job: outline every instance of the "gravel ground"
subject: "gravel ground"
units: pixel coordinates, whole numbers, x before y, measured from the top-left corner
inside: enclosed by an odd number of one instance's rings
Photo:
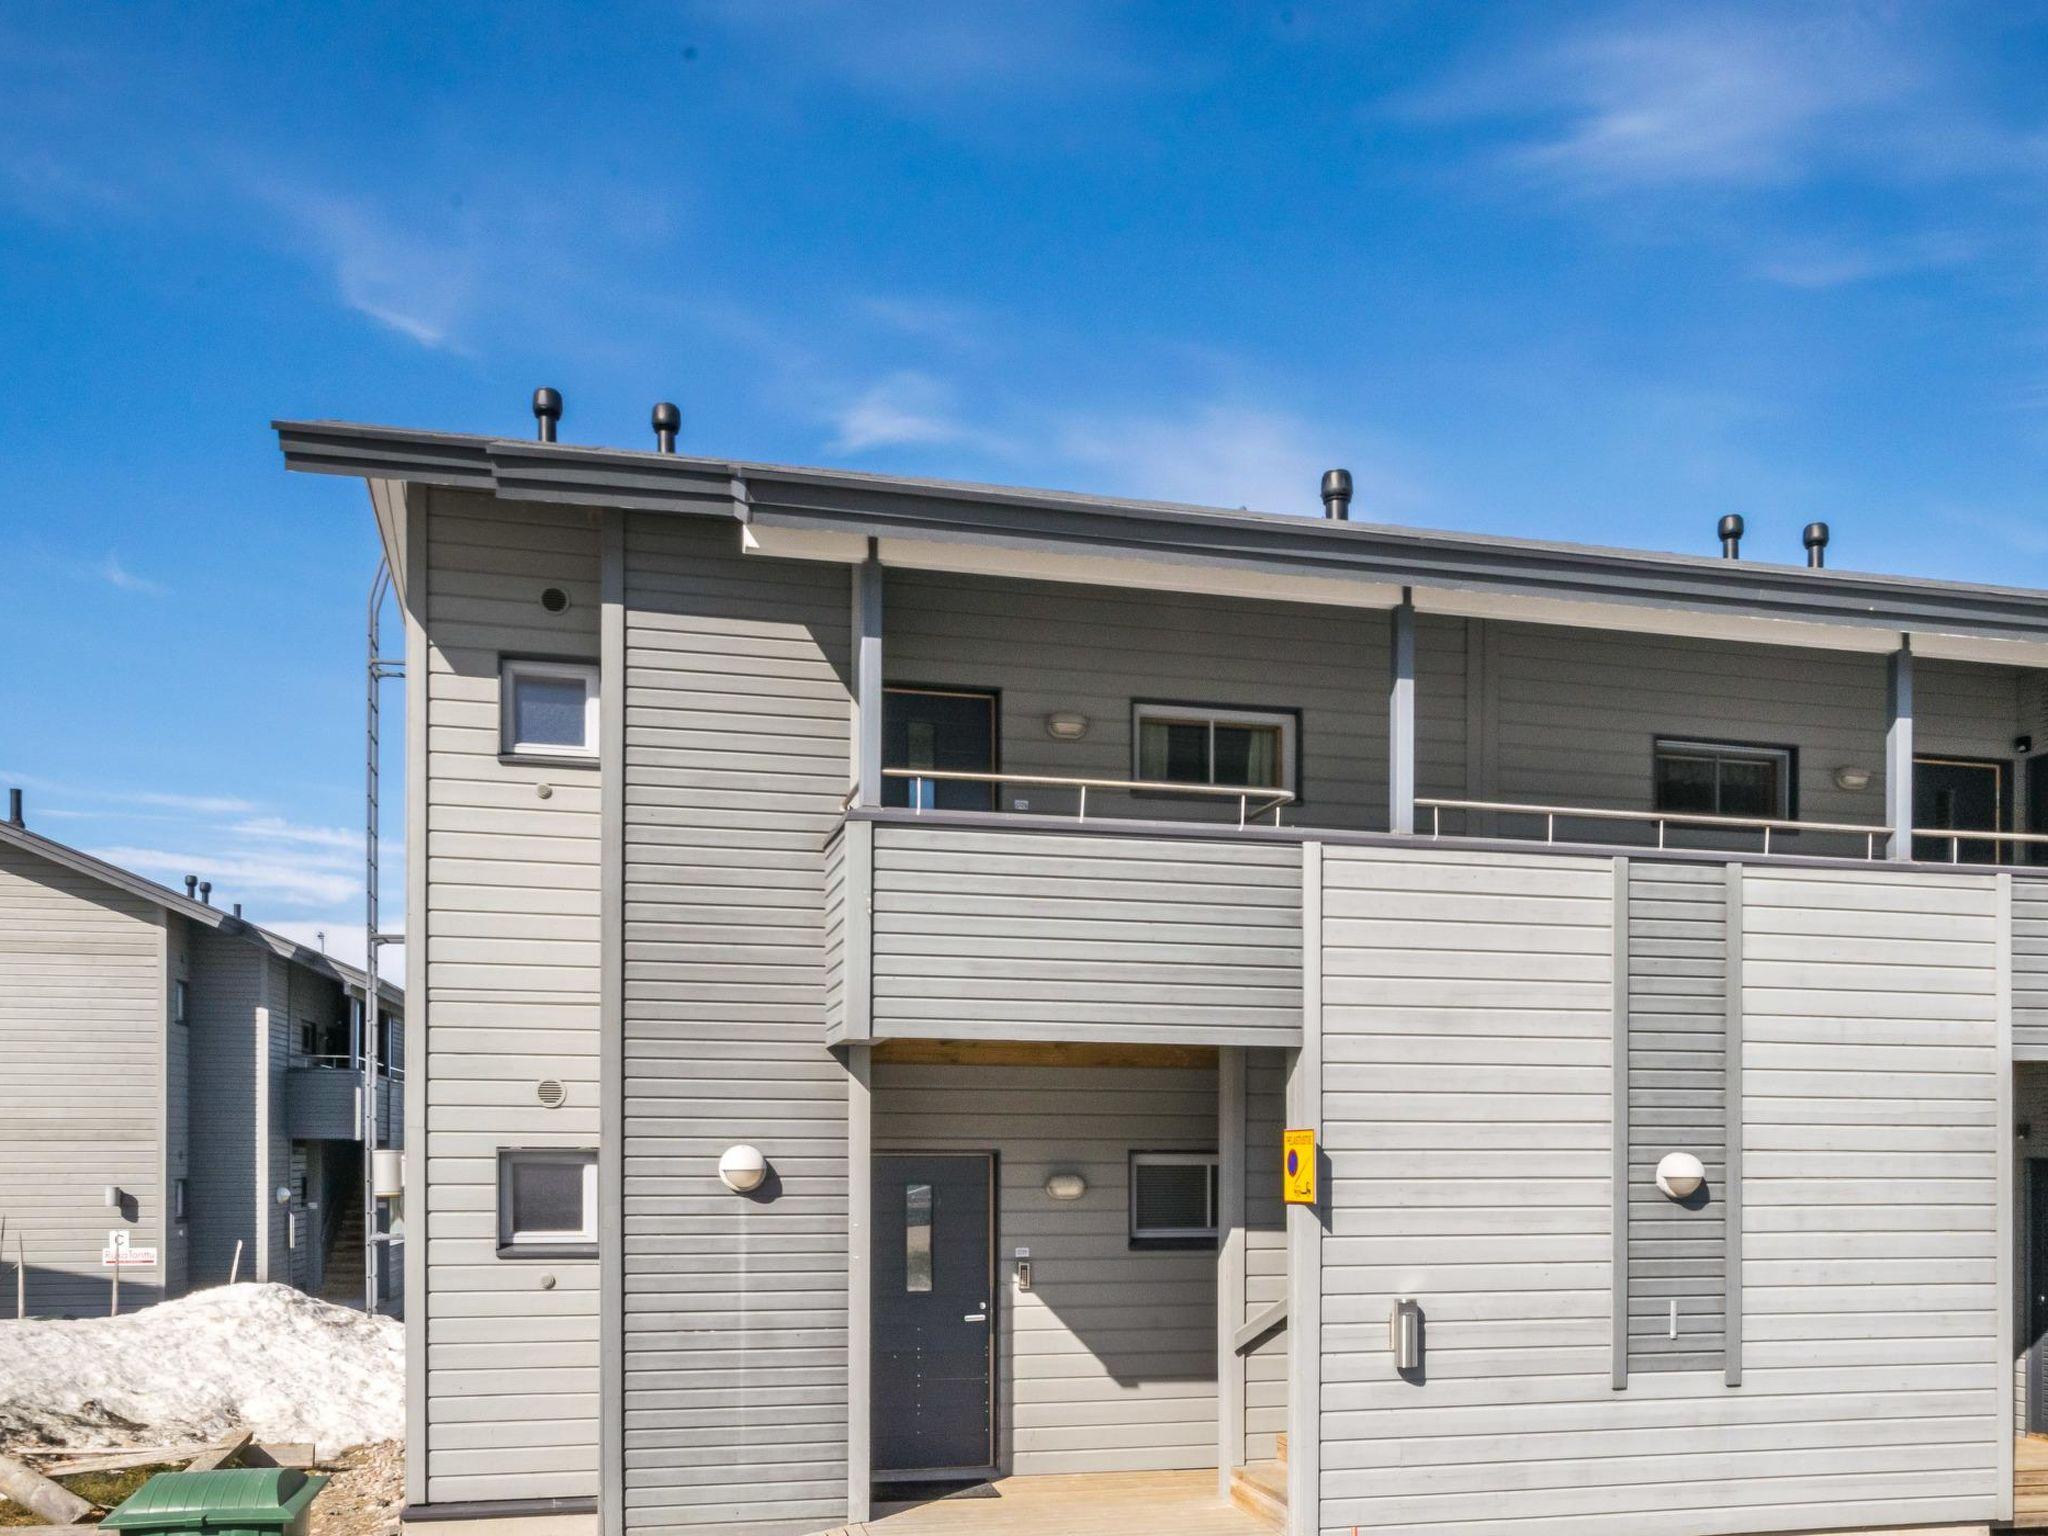
[[[310,1536],[390,1536],[398,1530],[398,1515],[403,1503],[404,1456],[401,1442],[387,1441],[354,1447],[324,1462],[321,1468],[333,1478],[313,1504]]]

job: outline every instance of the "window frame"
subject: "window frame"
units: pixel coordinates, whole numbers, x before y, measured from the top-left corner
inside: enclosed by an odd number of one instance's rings
[[[188,980],[181,978],[174,978],[172,982],[170,1004],[171,1024],[181,1026],[190,1026],[190,986]]]
[[[171,1187],[171,1206],[170,1219],[174,1225],[184,1226],[189,1220],[189,1181],[186,1175],[173,1176]]]
[[[1306,803],[1302,782],[1302,712],[1301,708],[1233,705],[1154,699],[1132,699],[1130,719],[1130,772],[1135,783],[1177,783],[1182,781],[1151,780],[1142,771],[1143,727],[1147,722],[1206,725],[1209,729],[1208,778],[1204,783],[1215,787],[1215,726],[1277,727],[1280,731],[1280,782],[1269,788],[1293,793],[1293,807]],[[1166,790],[1145,790],[1137,793],[1166,795]],[[1245,786],[1256,792],[1269,786]]]
[[[511,761],[538,761],[594,764],[599,756],[601,737],[601,671],[597,662],[524,656],[501,656],[499,677],[500,759]],[[516,739],[516,699],[519,680],[530,677],[537,679],[572,680],[584,684],[584,743],[574,747],[553,743],[522,743]]]
[[[1127,1241],[1133,1251],[1216,1251],[1220,1242],[1220,1155],[1216,1150],[1164,1149],[1131,1149],[1127,1159]],[[1204,1229],[1143,1226],[1140,1221],[1138,1169],[1145,1165],[1185,1166],[1198,1165],[1208,1169],[1207,1194],[1209,1225]]]
[[[497,1159],[498,1252],[499,1258],[555,1257],[596,1257],[598,1236],[598,1153],[596,1148],[568,1147],[500,1147]],[[583,1225],[574,1232],[564,1229],[522,1233],[513,1226],[512,1171],[519,1165],[537,1163],[571,1164],[582,1168]]]
[[[1719,762],[1725,758],[1751,762],[1774,761],[1780,765],[1778,805],[1770,820],[1795,821],[1799,814],[1798,785],[1798,748],[1791,744],[1719,740],[1700,736],[1659,735],[1652,738],[1651,805],[1654,813],[1673,816],[1698,815],[1731,815],[1719,808],[1720,793]],[[1713,758],[1717,766],[1715,786],[1716,808],[1710,812],[1687,812],[1674,810],[1660,803],[1659,763],[1666,755]]]

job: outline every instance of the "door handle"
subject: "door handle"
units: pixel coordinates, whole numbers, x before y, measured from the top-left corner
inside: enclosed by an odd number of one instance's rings
[[[963,1317],[963,1321],[970,1322],[987,1322],[987,1316],[986,1311],[978,1313],[968,1314]]]

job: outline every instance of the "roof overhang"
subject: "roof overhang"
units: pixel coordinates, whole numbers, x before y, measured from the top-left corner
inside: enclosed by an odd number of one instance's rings
[[[2048,666],[2048,592],[1437,531],[1295,516],[735,461],[321,422],[275,424],[289,469],[461,489],[511,499],[729,518],[746,525],[746,548],[766,556],[855,562],[874,550],[885,564],[1068,582],[1225,593],[1278,601],[1386,608],[1410,592],[1426,612],[1866,651],[1890,650],[1906,636],[1925,654]]]

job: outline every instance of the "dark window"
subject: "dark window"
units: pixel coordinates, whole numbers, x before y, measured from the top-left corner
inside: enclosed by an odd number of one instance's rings
[[[1724,816],[1757,819],[1789,819],[1791,812],[1791,748],[1659,739],[1654,746],[1654,809],[1675,814]]]
[[[1141,703],[1134,706],[1134,777],[1141,782],[1294,789],[1296,784],[1297,718],[1292,713],[1238,710],[1189,705]]]
[[[1141,1152],[1130,1155],[1130,1238],[1138,1246],[1207,1247],[1216,1243],[1220,1177],[1217,1157],[1213,1153]]]
[[[985,691],[889,687],[884,692],[883,723],[883,766],[887,769],[983,774],[996,772],[996,695]],[[884,806],[955,810],[994,810],[996,785],[984,781],[885,775],[881,789]]]

